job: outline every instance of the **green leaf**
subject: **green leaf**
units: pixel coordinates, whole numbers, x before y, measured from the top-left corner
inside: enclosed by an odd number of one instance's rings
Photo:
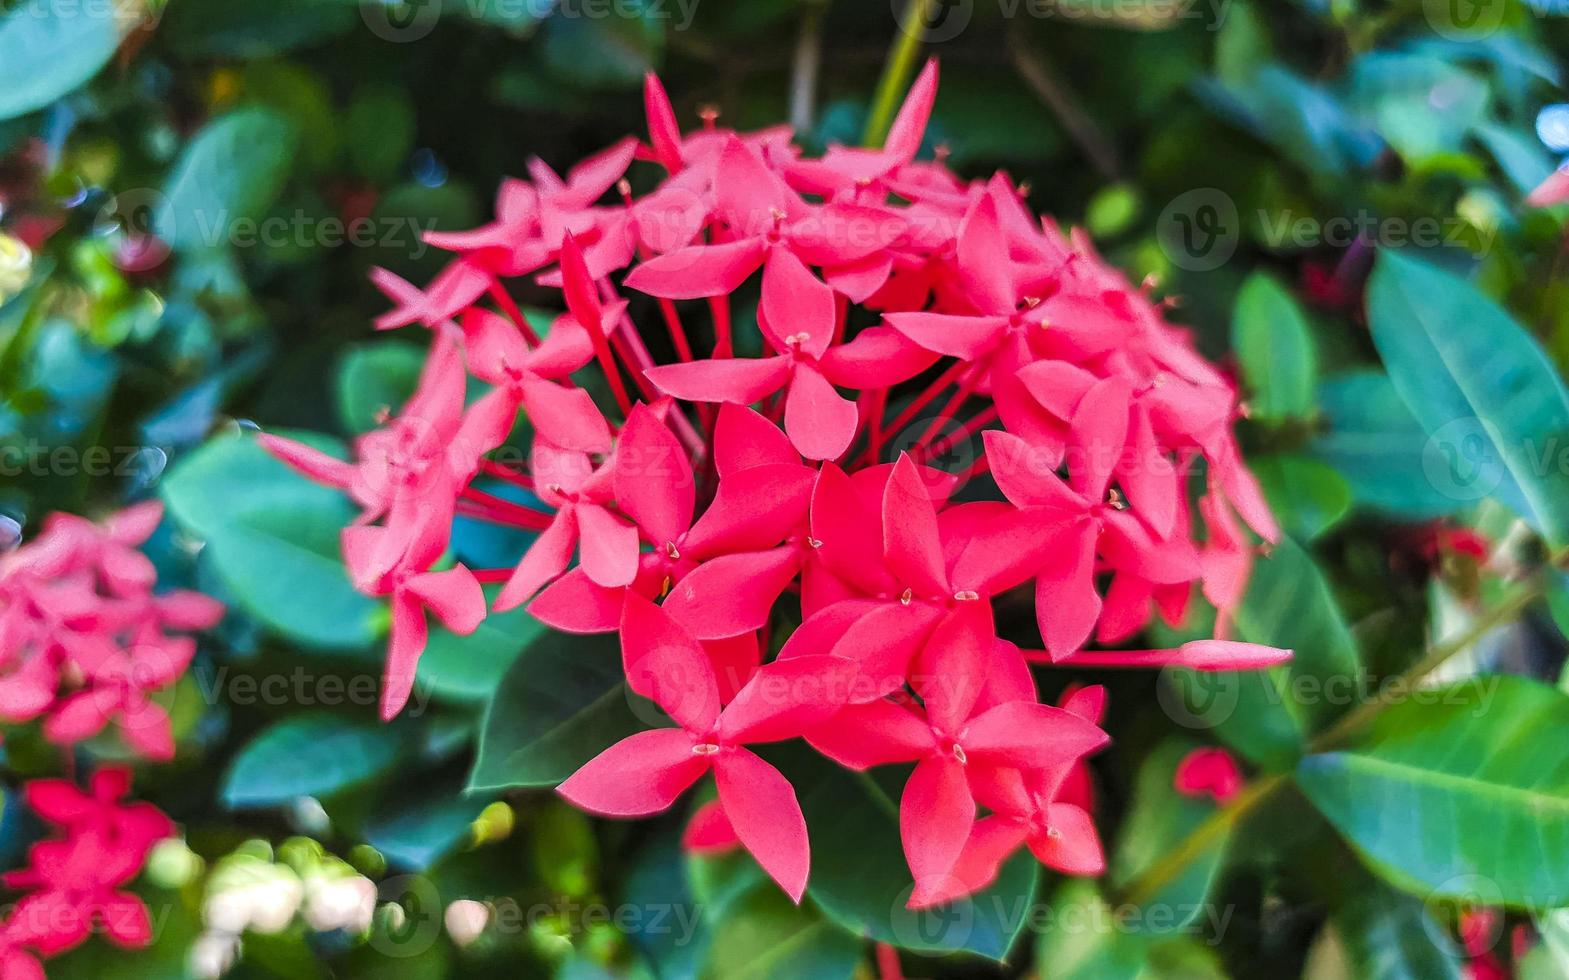
[[[1393,884],[1420,896],[1445,896],[1515,907],[1559,906],[1569,894],[1569,748],[1549,734],[1569,726],[1569,695],[1524,678],[1498,675],[1415,693],[1382,713],[1366,738],[1352,749],[1307,757],[1298,765],[1297,780],[1304,793],[1342,834]]]
[[[433,793],[430,786],[421,783],[416,792],[402,793],[398,799],[379,803],[363,830],[363,838],[385,856],[391,865],[405,871],[420,872],[426,870],[473,839],[473,823],[490,801],[489,797],[452,795],[447,792]]]
[[[1290,538],[1283,538],[1264,559],[1254,564],[1244,599],[1234,615],[1241,637],[1251,642],[1287,648],[1295,652],[1292,661],[1285,666],[1297,696],[1286,703],[1300,713],[1310,733],[1342,713],[1359,692],[1362,669],[1355,641],[1325,578],[1309,554]]]
[[[259,62],[246,65],[242,78],[244,103],[270,109],[289,124],[295,137],[302,166],[312,173],[327,173],[336,161],[342,144],[343,126],[340,114],[336,111],[327,82],[319,73],[299,65],[286,62]]]
[[[1404,518],[1422,520],[1450,514],[1465,507],[1468,502],[1443,493],[1424,475],[1424,448],[1428,436],[1383,371],[1358,369],[1325,380],[1318,390],[1318,403],[1328,430],[1309,446],[1311,453],[1336,469],[1346,479],[1357,504]]]
[[[164,187],[164,198],[154,215],[154,229],[174,248],[185,251],[220,249],[240,237],[255,234],[250,225],[262,217],[281,191],[293,163],[296,140],[293,128],[284,118],[265,108],[245,108],[230,113],[207,124],[185,149]]]
[[[1392,891],[1364,874],[1351,874],[1330,905],[1330,920],[1309,953],[1303,973],[1305,980],[1336,980],[1347,977],[1374,980],[1459,980],[1463,952],[1446,934],[1421,900]]]
[[[206,557],[240,606],[265,624],[297,641],[321,647],[364,648],[377,639],[380,605],[353,590],[340,556],[339,533],[354,518],[354,507],[336,490],[314,484],[265,452],[253,439],[232,436],[207,443],[176,466],[161,488],[174,519],[207,542]],[[331,453],[342,448],[326,438],[291,434]]]
[[[1397,253],[1381,251],[1368,288],[1368,314],[1372,336],[1397,391],[1430,437],[1424,456],[1424,472],[1440,491],[1464,502],[1492,495],[1509,506],[1556,547],[1569,543],[1569,474],[1558,464],[1564,435],[1569,432],[1569,397],[1556,371],[1535,341],[1508,313],[1463,279]]]
[[[476,760],[468,781],[469,790],[557,785],[609,745],[650,725],[639,720],[623,681],[620,657],[612,637],[577,637],[548,633],[529,645],[506,672],[488,705],[481,727]]]
[[[413,148],[416,129],[415,114],[406,94],[395,88],[373,88],[357,92],[349,106],[343,122],[350,161],[361,176],[380,183],[390,182],[400,170]]]
[[[1133,798],[1108,867],[1108,879],[1114,888],[1124,889],[1151,869],[1216,811],[1216,804],[1209,797],[1190,797],[1178,793],[1172,786],[1178,763],[1197,746],[1185,738],[1173,737],[1163,742],[1141,763],[1134,786]],[[1135,916],[1126,924],[1129,931],[1150,935],[1161,935],[1181,931],[1203,912],[1229,840],[1229,832],[1216,836],[1177,873],[1163,883],[1134,912],[1148,911],[1149,915]]]
[[[1209,728],[1226,744],[1256,764],[1272,771],[1289,770],[1300,757],[1305,737],[1348,709],[1360,696],[1362,671],[1356,644],[1326,582],[1309,555],[1290,538],[1283,538],[1268,557],[1255,563],[1244,599],[1233,615],[1241,639],[1294,651],[1291,663],[1265,671],[1231,672],[1172,671],[1177,702],[1174,706],[1189,726]]]
[[[1250,416],[1265,421],[1277,422],[1291,417],[1304,418],[1313,414],[1316,377],[1316,353],[1307,319],[1290,293],[1271,275],[1255,271],[1244,283],[1237,296],[1233,316],[1233,342],[1248,389]]]
[[[169,4],[169,11],[159,37],[186,58],[213,57],[249,59],[267,57],[343,33],[361,25],[354,4],[338,0],[272,0],[264,4],[216,0],[180,0]]]
[[[546,67],[559,78],[581,88],[594,89],[630,88],[639,84],[646,73],[657,68],[664,49],[666,19],[657,0],[628,0],[615,6],[609,16],[587,17],[568,11],[558,11],[546,22],[543,41],[543,54]]]
[[[1057,980],[1221,980],[1227,975],[1216,958],[1215,951],[1184,935],[1162,936],[1137,928],[1136,910],[1126,905],[1113,907],[1102,897],[1094,881],[1086,879],[1066,879],[1057,890],[1049,907],[1054,914],[1041,922],[1036,952],[1037,975]]]
[[[42,3],[21,4],[0,20],[0,63],[5,66],[5,84],[0,87],[0,120],[13,118],[45,107],[89,81],[110,60],[121,39],[116,5]]]
[[[289,717],[259,732],[231,761],[223,777],[221,795],[226,806],[235,809],[273,806],[287,803],[298,797],[327,795],[367,781],[390,769],[401,756],[405,744],[399,730],[374,722],[352,720],[329,714],[306,714]]]
[[[807,893],[829,917],[849,932],[916,951],[941,952],[964,950],[995,960],[1004,959],[1025,924],[1037,890],[1039,864],[1024,850],[1005,863],[994,885],[966,899],[920,911],[905,908],[914,885],[901,848],[898,823],[899,773],[887,770],[859,775],[803,753],[781,765],[795,788],[808,826],[813,863]]]
[[[1473,126],[1484,119],[1490,99],[1488,85],[1480,77],[1451,63],[1450,59],[1411,54],[1376,52],[1355,59],[1352,64],[1349,103],[1353,109],[1373,121],[1379,133],[1410,165],[1419,165],[1441,154],[1457,152]]]
[[[395,414],[415,389],[425,360],[424,348],[401,340],[354,345],[342,358],[336,378],[336,398],[339,417],[346,429],[357,435],[379,427],[386,413]]]
[[[1352,490],[1346,479],[1332,466],[1313,458],[1286,454],[1250,458],[1249,466],[1260,483],[1273,512],[1287,533],[1308,542],[1340,522],[1349,512],[1352,502]]]
[[[1053,910],[1073,910],[1082,927],[1066,916],[1055,917],[1040,929],[1035,958],[1044,975],[1059,980],[1134,980],[1142,971],[1149,942],[1148,936],[1122,928],[1115,911],[1101,896],[1095,882],[1085,879],[1067,879],[1058,889],[1050,903]]]
[[[727,980],[829,980],[852,977],[861,959],[861,940],[825,920],[808,905],[796,906],[774,886],[761,886],[754,889],[729,910],[717,927],[702,976]]]
[[[417,667],[416,678],[439,697],[457,701],[484,703],[490,699],[513,663],[527,646],[548,636],[547,628],[522,608],[500,614],[490,614],[471,635],[459,636],[443,628],[434,628]]]

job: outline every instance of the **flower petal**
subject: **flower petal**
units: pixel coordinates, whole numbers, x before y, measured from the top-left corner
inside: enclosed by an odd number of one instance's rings
[[[635,593],[627,593],[620,628],[623,665],[628,685],[631,690],[654,701],[682,726],[695,735],[703,735],[712,727],[720,712],[720,695],[713,668],[706,651],[660,607]]]
[[[838,458],[847,450],[854,439],[859,423],[859,413],[855,402],[841,396],[816,367],[806,363],[801,363],[796,366],[788,388],[785,406],[784,427],[796,449],[807,459],[825,460]]]
[[[626,817],[644,816],[665,810],[709,769],[712,756],[695,754],[692,738],[684,730],[665,728],[637,733],[615,743],[576,771],[557,787],[557,792],[580,809],[607,816]]]
[[[777,391],[790,380],[791,364],[787,357],[770,357],[759,359],[726,359],[704,360],[655,366],[645,370],[645,376],[663,393],[677,399],[689,401],[721,402],[744,406],[752,404]]]
[[[715,776],[720,801],[737,837],[764,870],[798,904],[804,892],[810,865],[809,841],[805,820],[793,788],[778,770],[744,748],[720,752],[715,765]]]
[[[762,628],[775,602],[799,569],[799,557],[795,547],[786,546],[770,551],[726,555],[705,562],[677,583],[663,607],[672,617],[700,640],[722,639]]]
[[[915,906],[926,904],[928,895],[943,889],[970,835],[975,818],[975,804],[967,784],[965,767],[949,754],[928,755],[918,763],[905,786],[900,802],[900,830],[905,856],[916,882],[910,901]]]

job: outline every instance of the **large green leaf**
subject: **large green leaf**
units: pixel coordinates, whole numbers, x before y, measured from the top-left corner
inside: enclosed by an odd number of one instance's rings
[[[718,980],[833,980],[838,977],[847,980],[854,974],[862,956],[861,940],[821,917],[809,904],[796,906],[773,885],[758,885],[728,909],[717,924],[703,975]]]
[[[362,830],[363,839],[382,853],[392,866],[406,871],[423,872],[461,847],[472,842],[474,822],[491,799],[487,797],[458,795],[458,788],[445,781],[433,787],[424,781],[400,789],[395,798],[379,801]]]
[[[1318,390],[1318,404],[1326,429],[1309,447],[1314,456],[1335,468],[1349,482],[1356,504],[1408,518],[1420,520],[1453,513],[1470,503],[1444,493],[1424,476],[1424,450],[1427,434],[1383,372],[1376,370],[1353,370],[1325,380]]]
[[[512,664],[527,646],[547,635],[546,627],[522,608],[488,616],[472,634],[461,636],[442,628],[435,628],[417,666],[417,679],[440,697],[457,701],[486,702],[491,698]]]
[[[416,387],[425,358],[425,350],[414,344],[398,341],[386,341],[353,346],[342,358],[336,378],[336,399],[340,421],[351,433],[362,434],[380,426],[387,412],[395,415]]]
[[[1250,458],[1249,465],[1258,480],[1277,519],[1288,534],[1308,542],[1336,524],[1347,515],[1352,503],[1352,490],[1346,479],[1332,466],[1315,458],[1290,454],[1277,454]]]
[[[201,447],[176,467],[161,489],[175,519],[191,532],[205,540],[211,564],[241,607],[264,623],[298,641],[326,647],[365,647],[376,639],[380,606],[352,589],[340,556],[339,533],[353,518],[354,508],[338,491],[312,483],[264,451],[254,440],[240,436],[217,439]],[[341,448],[330,440],[295,434],[330,452]]]
[[[1102,897],[1094,881],[1086,879],[1066,879],[1054,894],[1050,907],[1052,915],[1041,922],[1036,951],[1037,975],[1052,980],[1222,980],[1226,975],[1213,949],[1186,935],[1153,935],[1136,927],[1135,911],[1126,905],[1114,907]]]
[[[1362,690],[1362,670],[1355,642],[1325,579],[1308,553],[1289,538],[1283,538],[1267,557],[1255,562],[1244,599],[1234,613],[1237,631],[1247,641],[1293,650],[1291,663],[1267,671],[1233,672],[1173,671],[1172,678],[1189,726],[1212,728],[1218,737],[1255,763],[1272,770],[1291,769],[1301,754],[1304,738],[1355,704]]]
[[[899,779],[889,769],[858,775],[804,752],[787,759],[782,767],[794,786],[810,831],[812,866],[807,893],[828,916],[849,932],[912,950],[938,952],[963,950],[1001,961],[1024,926],[1037,889],[1039,865],[1025,850],[1006,862],[993,886],[965,899],[917,912],[905,908],[914,885],[901,848],[898,821]]]
[[[1136,778],[1133,798],[1108,867],[1108,881],[1116,888],[1129,889],[1214,813],[1217,805],[1208,797],[1190,797],[1178,793],[1172,785],[1179,762],[1197,746],[1184,738],[1174,737],[1160,744],[1141,764]],[[1156,885],[1133,912],[1126,928],[1142,934],[1161,935],[1180,932],[1203,913],[1230,836],[1219,833],[1187,861],[1178,872]]]
[[[0,65],[4,65],[4,84],[0,86],[0,121],[41,109],[90,80],[109,60],[120,43],[119,9],[115,4],[24,3],[0,19]]]
[[[1317,358],[1307,319],[1293,297],[1275,278],[1257,271],[1246,280],[1236,298],[1232,324],[1233,342],[1250,395],[1248,400],[1251,416],[1268,422],[1294,417],[1306,418],[1313,413]]]
[[[1569,695],[1523,678],[1499,675],[1420,692],[1384,711],[1367,737],[1352,749],[1306,757],[1297,768],[1297,780],[1306,795],[1375,868],[1397,885],[1422,896],[1451,896],[1511,906],[1561,905],[1569,895],[1569,750],[1555,734],[1569,726]]]
[[[1323,574],[1319,571],[1310,554],[1289,538],[1283,538],[1252,570],[1244,600],[1233,616],[1244,640],[1293,650],[1293,658],[1285,668],[1292,681],[1292,696],[1285,706],[1304,719],[1309,731],[1342,714],[1354,700],[1362,674],[1356,643]]]
[[[1304,980],[1336,980],[1350,976],[1362,980],[1458,980],[1463,952],[1447,935],[1422,901],[1387,888],[1363,873],[1345,875],[1330,906],[1330,920],[1311,950],[1304,968]]]
[[[281,115],[264,108],[244,108],[207,123],[185,149],[165,185],[163,198],[153,217],[158,234],[177,249],[187,251],[222,248],[259,239],[254,222],[261,218],[283,187],[294,160],[296,136],[292,126]]]
[[[360,26],[354,4],[338,0],[272,0],[264,4],[218,0],[182,0],[169,4],[167,18],[160,32],[184,57],[261,58],[316,42]],[[367,17],[379,11],[379,5],[366,5]]]
[[[1439,490],[1464,502],[1492,495],[1509,505],[1554,545],[1569,543],[1569,474],[1558,464],[1564,437],[1569,434],[1569,397],[1556,371],[1535,341],[1509,314],[1465,280],[1401,254],[1381,251],[1368,291],[1368,313],[1372,336],[1397,391],[1430,437],[1424,457],[1424,472]]]
[[[371,721],[360,721],[327,714],[304,714],[286,718],[259,732],[231,761],[222,781],[223,803],[232,808],[261,807],[285,804],[298,797],[327,795],[364,782],[388,770],[399,758],[405,745],[401,730]]]
[[[574,86],[591,89],[628,88],[638,84],[645,73],[656,68],[664,50],[667,20],[656,0],[625,0],[610,16],[584,17],[567,10],[559,11],[546,21],[542,48],[545,65],[551,73]]]
[[[477,757],[469,779],[469,790],[557,785],[593,757],[622,738],[651,726],[639,719],[623,681],[620,658],[611,637],[582,638],[552,633],[540,637],[525,649],[502,678],[486,710],[479,737]]]

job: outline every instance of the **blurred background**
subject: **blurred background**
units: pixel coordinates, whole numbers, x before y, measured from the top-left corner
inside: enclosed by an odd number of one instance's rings
[[[927,146],[967,177],[1008,170],[1042,212],[1084,229],[1108,258],[1173,302],[1206,351],[1262,391],[1244,436],[1276,510],[1298,541],[1316,541],[1348,620],[1381,613],[1361,634],[1377,658],[1402,627],[1461,611],[1478,588],[1474,568],[1456,571],[1432,522],[1476,503],[1423,475],[1422,436],[1378,370],[1364,320],[1363,289],[1377,247],[1416,249],[1507,305],[1561,367],[1569,353],[1562,208],[1523,204],[1569,151],[1569,110],[1562,84],[1569,6],[1554,0],[424,0],[0,0],[0,514],[26,529],[55,508],[90,513],[163,491],[186,526],[217,542],[234,516],[219,505],[277,477],[255,454],[228,454],[169,488],[164,477],[211,435],[263,425],[356,435],[407,392],[420,363],[419,337],[374,337],[370,321],[388,305],[366,278],[375,265],[422,283],[445,261],[420,235],[486,221],[498,182],[537,156],[559,171],[643,126],[643,74],[658,71],[687,129],[711,113],[739,129],[790,121],[808,151],[877,135],[882,92],[897,100],[922,56],[940,56],[943,78]],[[386,729],[353,684],[375,676],[380,613],[332,579],[342,502],[294,485],[284,528],[263,528],[276,563],[247,570],[166,527],[154,544],[168,578],[200,585],[240,606],[179,692],[180,760],[144,777],[144,790],[186,826],[191,849],[165,849],[149,870],[159,942],[135,956],[95,944],[49,966],[51,976],[413,977],[662,975],[775,976],[792,954],[756,966],[758,952],[821,927],[750,893],[733,921],[672,923],[667,950],[610,914],[645,894],[677,917],[688,889],[702,886],[723,912],[725,875],[683,876],[673,822],[597,827],[538,793],[525,808],[491,794],[460,795],[482,706],[537,624],[502,624],[483,650],[437,639],[434,701]],[[1246,924],[1224,970],[1247,977],[1310,965],[1324,915],[1315,897]],[[1538,675],[1555,675],[1564,641],[1541,617],[1522,623],[1502,652]],[[1032,969],[1028,950],[1007,968],[938,960],[916,975],[1018,974]],[[803,942],[824,976],[868,968],[832,944]],[[1185,951],[1157,975],[1220,976],[1217,953]],[[25,735],[5,744],[12,771],[48,768]],[[278,759],[308,759],[313,778],[280,785]],[[0,851],[14,860],[22,817],[7,810]],[[1109,800],[1132,794],[1132,774],[1107,776]],[[263,577],[311,594],[273,602]],[[516,555],[516,541],[464,544]],[[1482,513],[1479,525],[1503,533],[1509,521]],[[321,714],[276,722],[305,704]],[[246,956],[229,968],[241,932]]]

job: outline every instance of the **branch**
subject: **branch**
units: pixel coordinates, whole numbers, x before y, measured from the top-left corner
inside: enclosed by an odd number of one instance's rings
[[[1024,37],[1017,24],[1010,24],[1008,31],[1008,44],[1014,68],[1024,82],[1055,116],[1071,138],[1104,178],[1111,180],[1119,179],[1122,169],[1115,147],[1091,117],[1081,108],[1077,97],[1068,86],[1043,59],[1029,50]]]

